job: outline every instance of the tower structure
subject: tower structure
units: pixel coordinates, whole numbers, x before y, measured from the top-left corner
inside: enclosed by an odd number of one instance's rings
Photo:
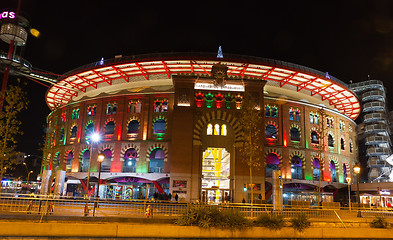
[[[359,125],[358,125],[359,157],[360,164],[369,169],[368,174],[368,181],[373,182],[373,181],[384,182],[388,181],[392,166],[385,160],[391,155],[391,145],[389,125],[389,121],[387,116],[386,95],[386,91],[382,81],[376,80],[370,80],[352,84],[349,86],[358,96],[362,106],[362,112],[358,120]]]

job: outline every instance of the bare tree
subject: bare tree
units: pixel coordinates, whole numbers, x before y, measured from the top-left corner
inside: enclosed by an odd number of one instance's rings
[[[251,192],[251,204],[253,204],[254,197],[253,190],[253,169],[259,169],[264,160],[263,157],[263,114],[259,109],[255,99],[251,95],[247,95],[243,101],[241,109],[240,116],[239,120],[243,129],[244,137],[243,147],[242,145],[241,151],[243,158],[244,163],[249,167],[250,182]]]
[[[17,143],[16,137],[24,133],[20,130],[21,122],[17,118],[18,115],[22,110],[27,108],[28,101],[26,95],[26,93],[22,91],[21,87],[17,86],[9,85],[7,90],[5,94],[3,111],[0,114],[0,165],[1,179],[2,179],[7,169],[12,169],[14,164],[16,163],[16,157],[17,153],[16,149]]]

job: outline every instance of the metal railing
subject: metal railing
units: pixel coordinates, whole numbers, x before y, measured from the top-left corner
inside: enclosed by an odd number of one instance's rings
[[[389,217],[393,217],[393,210],[389,210],[385,208],[367,208],[363,206],[359,208],[353,206],[350,212],[348,208],[342,207],[325,206],[319,207],[312,206],[308,207],[285,205],[279,210],[274,210],[273,205],[269,204],[253,204],[255,205],[236,203],[213,204],[197,203],[183,203],[170,201],[138,200],[108,200],[88,199],[78,198],[78,199],[62,197],[56,197],[44,195],[26,195],[0,194],[0,213],[17,214],[35,214],[77,217],[85,216],[108,217],[122,217],[126,218],[135,217],[145,217],[146,209],[150,208],[152,211],[152,216],[160,218],[170,217],[174,218],[179,216],[191,205],[199,205],[205,207],[218,208],[222,211],[232,210],[241,212],[246,218],[255,218],[262,214],[266,214],[281,215],[286,218],[291,218],[300,214],[304,214],[311,219],[336,219],[338,215],[344,220],[356,217],[358,209],[361,210],[363,217],[374,217],[378,216]]]

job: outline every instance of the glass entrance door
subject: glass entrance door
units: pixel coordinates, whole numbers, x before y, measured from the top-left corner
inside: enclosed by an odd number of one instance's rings
[[[216,203],[227,201],[230,193],[230,180],[228,179],[230,172],[230,155],[225,148],[209,148],[203,153],[202,166],[202,193],[201,197],[203,202]]]

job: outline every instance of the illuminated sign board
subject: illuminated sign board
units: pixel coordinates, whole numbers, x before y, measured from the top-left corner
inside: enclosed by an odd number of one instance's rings
[[[203,90],[213,90],[230,91],[235,91],[240,92],[238,91],[244,92],[244,86],[242,85],[233,85],[229,84],[222,86],[206,83],[196,83],[194,87],[194,89]]]
[[[380,193],[382,195],[390,195],[390,191],[388,190],[381,190]]]
[[[0,19],[8,19],[6,18],[10,19],[14,19],[15,17],[15,12],[9,11],[5,11],[0,14]]]

